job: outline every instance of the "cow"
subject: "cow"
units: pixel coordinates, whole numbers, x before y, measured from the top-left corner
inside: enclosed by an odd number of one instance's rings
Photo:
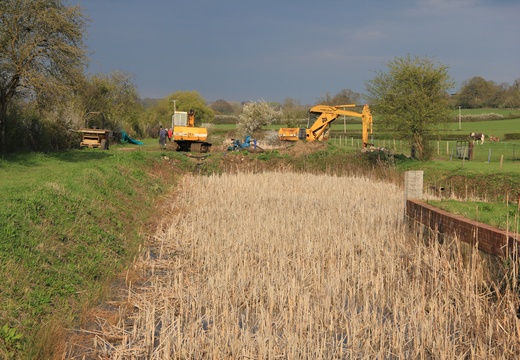
[[[499,138],[492,135],[489,136],[489,141],[492,142],[499,142],[500,140]]]
[[[480,141],[481,146],[484,143],[485,135],[484,133],[476,133],[472,132],[470,135],[470,138],[473,139],[473,143]]]

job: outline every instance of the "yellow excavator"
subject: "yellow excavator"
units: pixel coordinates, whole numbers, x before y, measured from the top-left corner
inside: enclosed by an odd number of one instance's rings
[[[196,152],[206,153],[210,151],[211,144],[206,141],[208,136],[207,128],[203,127],[195,127],[195,115],[193,110],[190,110],[187,114],[187,120],[181,120],[174,124],[173,129],[173,139],[177,146],[177,151]]]
[[[281,128],[278,133],[278,138],[283,141],[296,141],[300,140],[315,141],[323,141],[328,140],[329,136],[331,123],[336,120],[339,116],[360,117],[362,120],[362,137],[363,149],[368,145],[368,132],[372,133],[372,117],[369,106],[365,104],[361,113],[346,109],[359,107],[359,105],[351,104],[346,105],[337,105],[333,106],[327,105],[317,105],[312,107],[309,111],[310,114],[318,115],[317,120],[312,124],[310,128]]]

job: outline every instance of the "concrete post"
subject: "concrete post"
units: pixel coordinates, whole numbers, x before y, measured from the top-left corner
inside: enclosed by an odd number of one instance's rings
[[[404,214],[403,214],[405,221],[407,218],[408,211],[407,206],[408,204],[407,199],[414,199],[421,200],[423,195],[423,171],[418,170],[416,171],[405,171],[405,187],[404,192],[405,198]]]
[[[423,196],[423,170],[417,170],[415,171],[405,171],[405,199],[416,199],[421,200]]]

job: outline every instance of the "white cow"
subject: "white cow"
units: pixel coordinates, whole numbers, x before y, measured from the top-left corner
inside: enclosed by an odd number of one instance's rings
[[[470,135],[470,136],[473,140],[473,143],[480,141],[481,146],[484,143],[485,135],[484,133],[476,133],[472,132]]]

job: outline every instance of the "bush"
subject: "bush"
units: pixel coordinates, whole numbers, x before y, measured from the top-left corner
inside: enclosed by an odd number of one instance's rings
[[[442,140],[445,141],[470,141],[469,134],[465,135],[459,134],[443,134],[442,136]]]
[[[25,114],[21,116],[18,114],[9,117],[7,122],[6,143],[6,151],[11,153],[22,151],[50,152],[70,149],[79,146],[79,134],[70,131],[62,121],[54,121],[42,119],[34,114]]]
[[[504,140],[520,140],[520,133],[507,133],[505,134],[504,135]]]
[[[239,119],[238,118],[237,116],[231,115],[215,115],[214,120],[214,124],[237,124]]]
[[[483,113],[485,114],[464,115],[460,117],[460,121],[463,122],[477,122],[481,121],[498,120],[503,120],[504,116],[500,114],[492,113]],[[459,120],[459,116],[455,116],[452,121],[454,122],[458,122]]]

